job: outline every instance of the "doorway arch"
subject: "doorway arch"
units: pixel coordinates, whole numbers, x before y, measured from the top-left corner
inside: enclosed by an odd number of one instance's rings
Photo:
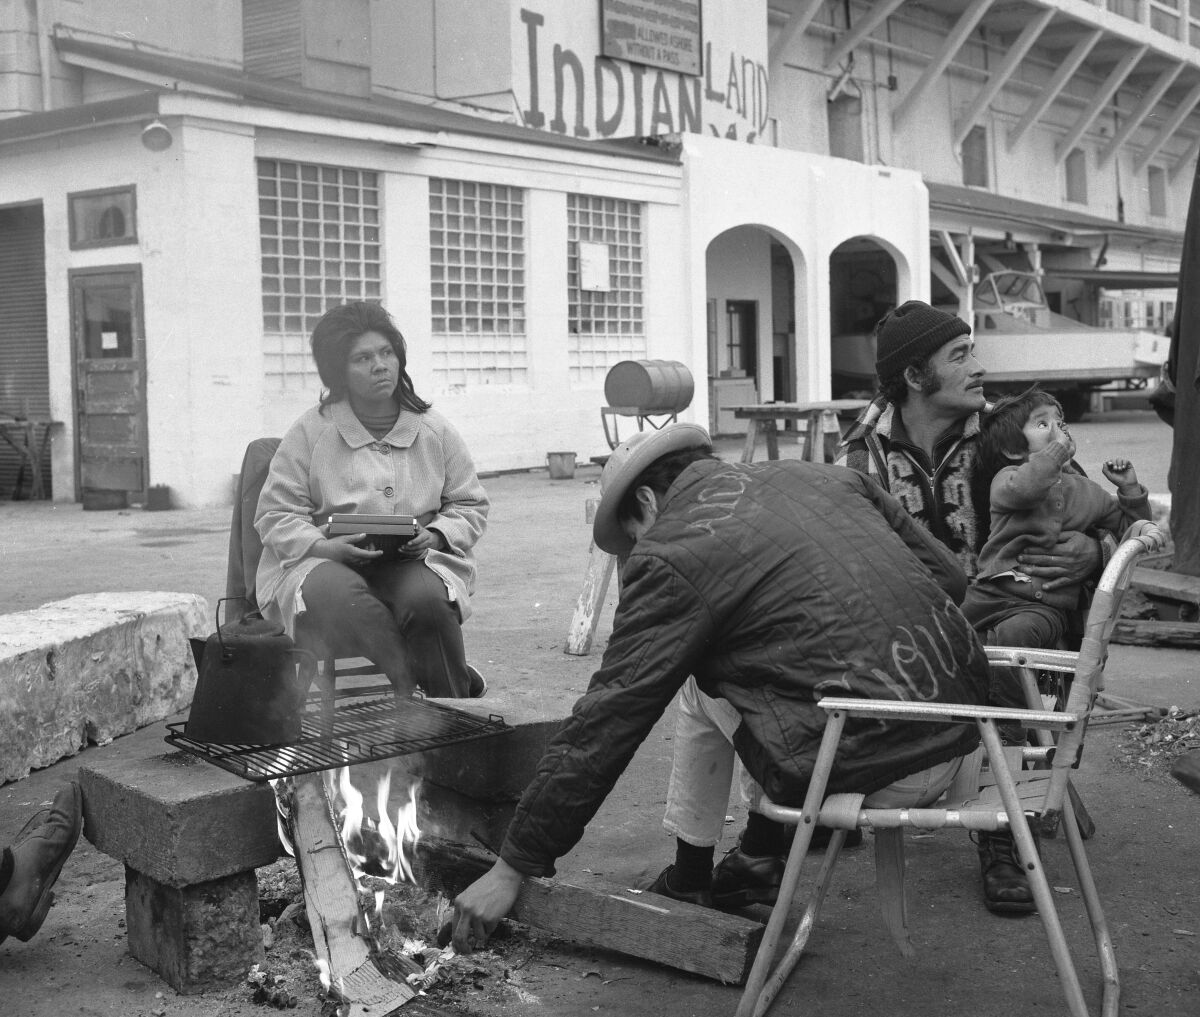
[[[781,232],[760,224],[744,224],[728,228],[713,238],[706,247],[707,366],[709,403],[709,429],[714,435],[745,433],[747,423],[733,417],[731,406],[771,401],[787,401],[797,399],[800,358],[796,350],[797,320],[803,320],[806,302],[803,256],[797,245]]]
[[[835,248],[829,258],[829,280],[831,393],[834,398],[871,397],[875,388],[875,353],[874,326],[888,311],[897,305],[901,273],[898,258],[890,246],[873,237],[861,236],[848,239]]]

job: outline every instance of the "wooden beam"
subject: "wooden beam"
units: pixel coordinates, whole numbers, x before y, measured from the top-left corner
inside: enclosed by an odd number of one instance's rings
[[[1017,40],[1009,49],[1000,65],[989,77],[956,127],[952,143],[954,149],[958,148],[993,100],[1017,69],[1055,14],[1054,8],[1046,7],[1037,16],[1027,23]]]
[[[870,7],[855,25],[842,35],[827,54],[823,65],[825,69],[832,68],[854,48],[868,37],[873,30],[885,21],[896,10],[904,4],[905,0],[879,0]]]
[[[1200,606],[1200,577],[1171,571],[1136,566],[1132,574],[1131,582],[1134,587],[1147,594]]]
[[[824,0],[799,0],[797,7],[793,10],[786,24],[782,27],[769,47],[768,65],[769,69],[769,79],[774,79],[781,70],[787,53],[795,40],[802,36],[824,4]]]
[[[564,646],[564,653],[575,655],[586,655],[590,652],[616,564],[616,557],[600,549],[593,540],[589,546],[588,559],[583,582]]]
[[[931,274],[938,279],[952,292],[961,299],[967,288],[961,284],[954,273],[936,258],[931,258],[930,263]]]
[[[1197,84],[1177,106],[1174,111],[1136,161],[1134,167],[1134,173],[1140,173],[1155,156],[1200,102],[1200,84]]]
[[[1086,58],[1088,54],[1104,34],[1102,29],[1094,29],[1079,40],[1039,95],[1027,108],[1018,124],[1008,133],[1007,148],[1011,151],[1029,129],[1055,100]]]
[[[994,0],[973,0],[944,38],[941,48],[926,67],[914,85],[899,102],[893,110],[893,122],[895,126],[902,123],[946,69],[994,2]]]
[[[1196,623],[1155,621],[1151,620],[1119,620],[1115,625],[1111,638],[1112,642],[1128,645],[1165,646],[1187,648],[1200,648],[1200,624]]]
[[[730,984],[743,984],[763,935],[764,925],[749,919],[602,882],[583,887],[543,878],[527,878],[510,917],[553,935],[586,946],[607,949]],[[442,892],[451,898],[489,869],[494,857],[476,848],[423,837],[417,844],[416,879],[423,888]]]
[[[1165,94],[1183,68],[1183,64],[1179,63],[1164,70],[1138,106],[1125,120],[1115,134],[1112,140],[1099,154],[1098,163],[1099,168],[1103,169],[1124,143],[1142,123]]]
[[[1114,67],[1100,88],[1064,138],[1056,145],[1055,156],[1055,164],[1061,164],[1083,136],[1147,50],[1149,46],[1144,45],[1130,49]]]
[[[416,996],[416,990],[405,981],[396,981],[382,973],[373,956],[372,944],[361,933],[368,927],[359,905],[358,888],[349,867],[321,773],[296,777],[291,797],[293,806],[288,821],[317,956],[328,964],[331,983],[352,1006],[352,1014],[386,1014]]]
[[[1193,141],[1183,156],[1175,161],[1168,174],[1169,181],[1173,184],[1180,173],[1192,167],[1200,154],[1200,134]]]

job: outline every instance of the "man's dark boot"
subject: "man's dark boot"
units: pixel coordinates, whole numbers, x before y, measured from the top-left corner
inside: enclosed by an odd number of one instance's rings
[[[784,859],[776,855],[754,856],[743,853],[739,842],[738,846],[730,850],[714,868],[711,894],[714,906],[721,909],[737,909],[753,904],[773,905],[777,898],[785,863]]]
[[[679,890],[672,887],[671,878],[675,865],[668,865],[659,875],[651,885],[647,888],[647,892],[655,893],[668,898],[704,907],[712,908],[714,904],[712,894],[708,888],[685,890]]]
[[[986,832],[979,831],[976,841],[980,863],[985,903],[989,910],[998,913],[1030,913],[1037,909],[1027,876],[1019,861],[1014,840],[1009,831]],[[1038,844],[1037,834],[1033,830],[1035,849]]]
[[[64,863],[76,844],[82,825],[82,796],[78,784],[71,782],[56,795],[50,808],[35,814],[18,833],[10,848],[13,862],[11,879],[0,895],[0,942],[10,935],[27,942],[40,928],[54,899],[51,891]]]

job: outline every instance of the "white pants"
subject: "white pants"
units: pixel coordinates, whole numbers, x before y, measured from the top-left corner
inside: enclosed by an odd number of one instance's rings
[[[737,760],[731,739],[740,723],[740,715],[726,700],[713,698],[702,692],[691,677],[680,690],[673,746],[673,760],[663,825],[668,833],[690,844],[703,847],[718,845],[724,828],[735,764],[738,770],[741,799],[751,811],[756,811],[764,793]],[[943,794],[958,773],[963,758],[957,758],[907,776],[865,798],[864,808],[908,808],[929,805]]]

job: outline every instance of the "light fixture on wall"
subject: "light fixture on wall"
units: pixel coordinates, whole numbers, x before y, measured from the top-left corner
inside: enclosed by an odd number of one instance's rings
[[[169,148],[173,142],[173,136],[169,128],[159,120],[155,119],[145,126],[141,132],[141,140],[144,147],[153,152],[161,152]]]

